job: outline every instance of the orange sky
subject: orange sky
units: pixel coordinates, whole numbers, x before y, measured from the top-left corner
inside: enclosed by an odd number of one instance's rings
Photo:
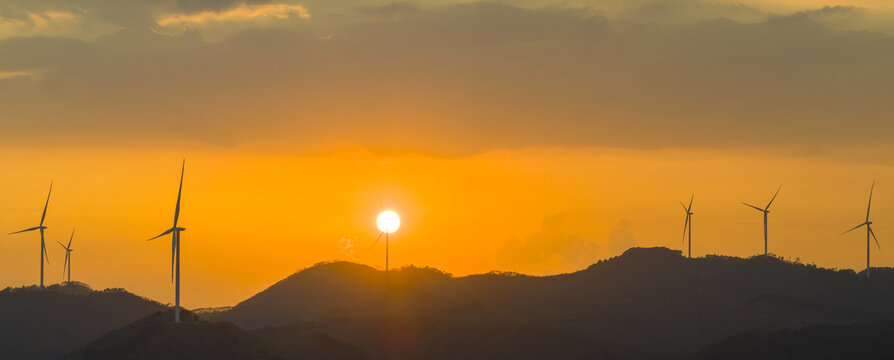
[[[378,156],[358,151],[299,157],[230,149],[188,149],[184,151],[4,148],[0,170],[5,175],[0,181],[0,228],[10,231],[36,225],[50,178],[56,182],[47,217],[50,264],[46,274],[48,283],[60,281],[63,250],[54,242],[64,240],[75,226],[73,278],[98,288],[121,287],[164,302],[171,300],[169,239],[145,242],[170,225],[176,193],[179,159],[187,156],[183,201],[183,303],[188,307],[233,305],[295,271],[323,260],[345,259],[383,268],[383,246],[372,247],[379,200],[402,216],[402,226],[392,239],[392,266],[415,265],[433,266],[458,275],[496,270],[549,274],[577,270],[612,254],[632,235],[637,245],[680,248],[683,213],[678,203],[695,190],[693,254],[755,255],[762,251],[760,214],[738,204],[742,201],[764,204],[778,185],[784,185],[770,215],[770,252],[830,267],[863,268],[866,247],[861,234],[836,235],[861,220],[870,181],[878,179],[873,216],[884,249],[891,227],[885,220],[894,212],[894,193],[889,190],[894,171],[890,165],[848,164],[836,157],[797,154],[771,154],[758,150],[619,150],[590,148],[501,150],[463,158],[436,158],[420,156]],[[38,235],[29,233],[6,236],[0,252],[0,278],[4,285],[15,286],[37,283]],[[892,265],[890,252],[873,252],[875,266]],[[622,219],[629,222],[629,235],[610,240]],[[343,239],[350,239],[354,251],[345,251]]]

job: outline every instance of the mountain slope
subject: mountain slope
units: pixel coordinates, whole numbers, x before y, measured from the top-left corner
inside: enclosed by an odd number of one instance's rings
[[[150,313],[164,309],[163,305],[132,294],[120,289],[109,289],[102,291],[94,291],[85,285],[77,282],[63,285],[53,285],[39,291],[36,286],[20,288],[8,288],[0,292],[0,353],[0,357],[11,359],[58,359],[82,345],[111,330],[124,325]]]
[[[318,265],[292,275],[227,311],[209,314],[207,318],[230,321],[246,328],[256,328],[269,325],[282,325],[295,320],[307,320],[329,317],[361,317],[395,308],[404,311],[426,311],[442,302],[425,288],[437,288],[445,282],[451,280],[448,274],[429,268],[407,268],[391,273],[388,283],[395,296],[384,293],[385,277],[383,273],[368,266],[344,262],[335,262]]]

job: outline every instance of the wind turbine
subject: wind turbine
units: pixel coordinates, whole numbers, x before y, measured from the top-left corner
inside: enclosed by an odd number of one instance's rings
[[[843,235],[849,232],[859,228],[866,225],[867,231],[867,260],[866,275],[868,279],[870,275],[870,236],[874,239],[876,243],[879,250],[880,250],[880,246],[874,233],[871,227],[872,222],[869,220],[869,216],[871,205],[872,194],[874,189],[874,181],[871,187],[869,199],[865,221],[851,229],[846,231],[839,235]]]
[[[683,241],[685,241],[687,236],[687,228],[688,230],[688,241],[689,239],[688,248],[688,252],[687,256],[691,259],[691,229],[692,225],[691,221],[691,217],[694,213],[691,212],[693,199],[694,199],[694,193],[690,200],[690,202],[688,207],[681,202],[680,203],[683,207],[686,215],[683,232]]]
[[[390,210],[384,210],[377,216],[377,227],[379,228],[380,232],[373,245],[374,246],[384,234],[385,238],[385,245],[386,249],[385,258],[385,273],[388,274],[389,268],[389,234],[392,233],[398,229],[400,225],[400,220],[398,215],[394,212]]]
[[[39,225],[37,227],[33,227],[19,231],[14,232],[9,234],[15,234],[19,233],[33,231],[38,229],[40,233],[41,243],[40,270],[40,279],[39,288],[42,289],[44,288],[44,259],[46,259],[46,263],[49,264],[48,255],[46,250],[45,241],[45,230],[47,227],[43,225],[45,218],[47,210],[49,200],[52,189],[52,182],[51,180],[50,189],[48,195]]]
[[[147,240],[150,241],[168,234],[172,234],[172,282],[175,282],[175,303],[174,314],[176,323],[180,323],[180,232],[187,230],[177,225],[179,216],[182,190],[183,176],[185,168],[185,158],[182,165],[180,182],[174,217],[173,227],[165,231],[159,235]]]
[[[66,255],[64,264],[63,269],[63,279],[66,275],[66,268],[67,270],[67,283],[71,283],[71,264],[70,255],[73,250],[71,248],[71,244],[73,239],[74,229],[73,230],[70,239],[67,246],[57,241],[66,251]]]
[[[781,189],[781,185],[765,208],[762,208],[742,202],[743,205],[751,207],[759,211],[763,212],[764,235],[765,245],[764,253],[765,257],[768,253],[767,248],[767,219],[769,211],[770,206],[775,199]]]

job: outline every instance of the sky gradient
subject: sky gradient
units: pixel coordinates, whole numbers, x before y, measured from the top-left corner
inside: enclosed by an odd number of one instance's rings
[[[383,246],[372,247],[380,203],[402,215],[402,227],[393,237],[391,264],[433,266],[458,275],[498,270],[547,275],[576,270],[635,245],[680,248],[684,215],[679,203],[695,192],[693,254],[756,255],[763,250],[761,214],[738,203],[765,204],[779,185],[784,186],[770,213],[770,253],[828,267],[863,269],[866,260],[863,233],[838,234],[862,221],[871,182],[878,181],[873,208],[874,228],[885,250],[894,208],[893,123],[894,8],[882,1],[507,1],[503,2],[273,1],[95,1],[13,0],[0,3],[0,229],[10,232],[37,225],[50,180],[56,181],[48,213],[49,283],[61,281],[63,250],[58,245],[75,226],[72,278],[99,288],[120,287],[165,302],[171,301],[169,239],[145,242],[170,226],[181,158],[186,158],[182,220],[182,301],[188,307],[232,305],[297,270],[321,261],[343,259],[383,267]],[[37,283],[39,236],[27,232],[0,240],[0,287]],[[873,250],[873,266],[891,266],[894,255]]]

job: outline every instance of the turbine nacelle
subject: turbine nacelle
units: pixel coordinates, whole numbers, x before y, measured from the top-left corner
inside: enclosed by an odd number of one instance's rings
[[[186,230],[185,228],[181,227],[173,227],[156,236],[152,238],[147,240],[148,241],[154,240],[161,237],[172,233],[176,231],[178,233]]]

